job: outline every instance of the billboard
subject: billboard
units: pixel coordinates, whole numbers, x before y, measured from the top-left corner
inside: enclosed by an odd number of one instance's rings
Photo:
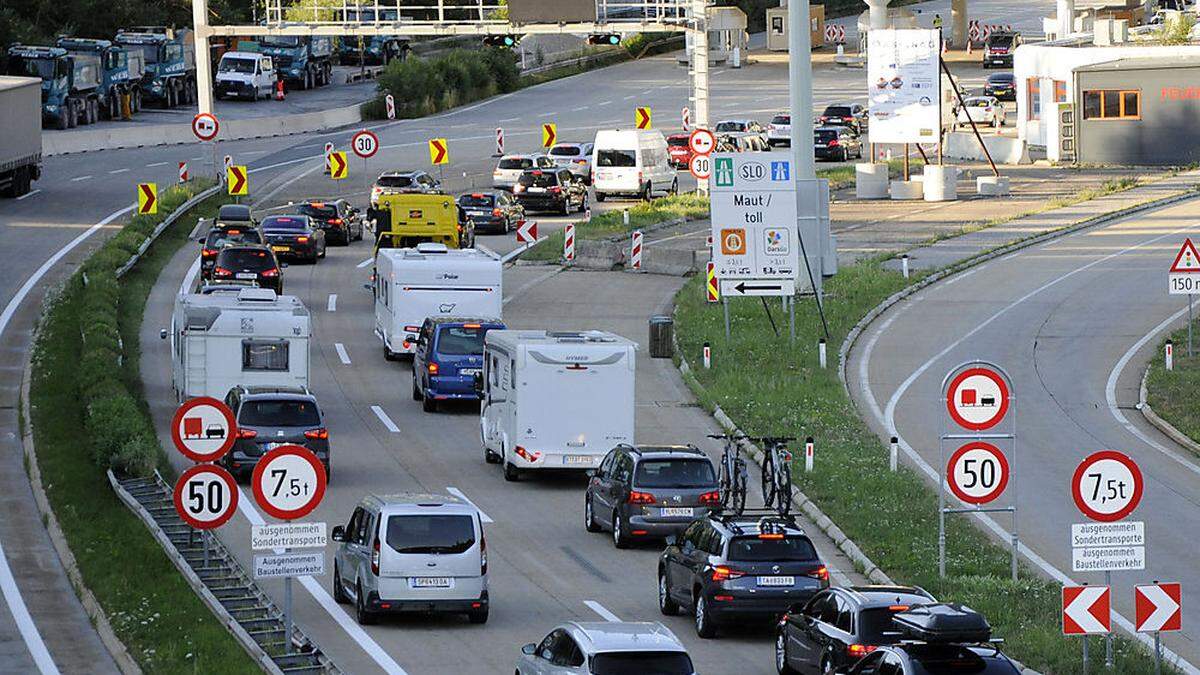
[[[554,0],[550,3],[546,0],[508,0],[508,19],[512,24],[535,23],[588,23],[597,21],[597,0]]]
[[[939,31],[923,29],[879,29],[868,32],[868,60],[867,75],[870,142],[875,143],[930,143],[939,141],[941,125],[939,57]]]

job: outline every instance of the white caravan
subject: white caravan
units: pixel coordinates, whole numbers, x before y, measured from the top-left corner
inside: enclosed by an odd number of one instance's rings
[[[485,338],[481,432],[486,459],[492,463],[503,462],[505,479],[518,480],[520,470],[547,469],[593,469],[616,444],[633,443],[635,420],[635,343],[618,335],[601,331],[567,332],[517,330],[491,330]]]
[[[295,296],[278,296],[270,289],[244,288],[237,293],[181,294],[176,298],[170,334],[173,365],[173,386],[180,400],[201,396],[209,396],[222,400],[233,386],[307,386],[309,381],[311,325],[309,311]]]
[[[619,194],[648,199],[656,193],[671,194],[678,192],[678,181],[676,169],[671,166],[667,143],[660,130],[601,130],[596,133],[592,159],[593,185],[597,201],[603,201],[608,195]]]
[[[410,354],[415,351],[418,332],[425,319],[431,317],[500,317],[502,309],[502,265],[497,255],[480,249],[448,249],[443,243],[421,243],[414,249],[380,249],[377,254],[374,292],[375,298],[375,333],[383,342],[385,359],[392,360],[400,354]]]

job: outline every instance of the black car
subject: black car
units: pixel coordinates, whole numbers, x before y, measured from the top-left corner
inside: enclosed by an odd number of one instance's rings
[[[342,245],[349,245],[351,241],[363,240],[363,223],[358,211],[343,199],[330,201],[312,200],[300,204],[297,208],[297,212],[310,218],[325,234],[326,242],[336,242]]]
[[[880,646],[894,644],[902,637],[892,622],[893,616],[914,606],[935,603],[934,598],[921,588],[896,586],[864,586],[860,587],[832,587],[820,592],[805,604],[792,607],[780,621],[776,639],[776,667],[780,674],[819,675],[843,671]]]
[[[814,129],[814,156],[818,159],[826,159],[834,161],[846,161],[851,158],[863,158],[863,145],[860,138],[851,127],[843,126],[823,126]]]
[[[259,287],[272,289],[281,296],[283,290],[282,271],[283,264],[280,263],[271,249],[263,245],[238,245],[222,248],[215,259],[212,276],[215,281],[236,280],[256,283]]]
[[[862,104],[834,104],[826,107],[816,121],[822,125],[839,124],[853,127],[860,134],[865,131],[868,125],[868,111]]]
[[[249,222],[217,222],[200,238],[201,248],[201,278],[205,280],[211,279],[217,256],[221,249],[229,245],[254,244],[265,244],[263,235],[257,225]]]
[[[493,192],[463,194],[458,199],[458,205],[464,210],[466,217],[474,223],[476,232],[490,232],[505,234],[515,229],[525,218],[525,208],[508,192],[498,190]]]
[[[313,452],[323,465],[328,479],[330,472],[330,449],[329,436],[324,417],[315,397],[305,387],[283,387],[239,386],[229,390],[224,402],[234,414],[238,430],[237,439],[231,451],[221,459],[221,464],[235,476],[249,476],[262,456],[275,447],[286,444],[302,446]],[[254,369],[267,370],[287,367],[289,357],[287,344],[271,342],[242,348],[251,352],[243,355],[243,363]]]
[[[226,204],[219,207],[216,219],[216,223],[245,223],[256,224],[256,221],[253,219],[250,206],[245,204]]]
[[[588,190],[582,179],[575,176],[566,168],[541,170],[537,169],[524,171],[514,187],[514,194],[518,203],[529,211],[552,211],[567,215],[575,211],[585,211],[588,207]]]
[[[1015,78],[1013,73],[1009,72],[1002,72],[989,75],[984,86],[983,91],[984,95],[988,96],[992,96],[1000,100],[1016,101],[1016,97]]]
[[[814,595],[829,586],[829,571],[818,555],[812,542],[791,517],[765,512],[757,514],[748,511],[740,515],[713,514],[695,521],[677,537],[671,536],[658,564],[658,594],[660,611],[665,615],[674,615],[682,608],[689,608],[693,614],[696,633],[703,638],[716,637],[720,623],[750,619],[775,619],[798,603],[806,602]]]
[[[267,243],[277,256],[314,262],[326,256],[326,238],[325,231],[316,225],[308,215],[278,215],[266,217],[261,224]]]
[[[892,616],[892,625],[901,638],[896,643],[875,649],[849,669],[850,675],[1015,675],[1019,672],[1014,663],[1000,651],[1000,641],[991,639],[991,628],[986,619],[968,607],[954,604],[926,604],[896,613]]]
[[[705,516],[720,503],[716,473],[708,456],[694,446],[637,446],[622,444],[610,451],[603,460],[599,468],[589,471],[590,480],[585,495],[584,518],[588,532],[599,532],[606,528],[611,530],[614,546],[625,549],[634,540],[668,536],[682,532],[695,518]]]

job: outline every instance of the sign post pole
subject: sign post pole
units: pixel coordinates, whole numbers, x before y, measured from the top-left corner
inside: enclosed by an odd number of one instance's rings
[[[1113,666],[1112,637],[1112,633],[1110,632],[1105,635],[1105,667],[1111,670]],[[1111,576],[1111,570],[1105,570],[1105,586],[1112,589]]]
[[[1193,355],[1193,305],[1192,296],[1190,293],[1188,296],[1188,355],[1190,359]]]
[[[1161,632],[1156,631],[1154,635],[1155,666],[1155,675],[1161,675]]]
[[[729,306],[728,297],[722,294],[721,299],[723,306],[725,336],[726,340],[731,339]]]
[[[1089,672],[1089,653],[1088,636],[1084,634],[1081,638],[1083,643],[1083,671],[1085,675]]]
[[[290,654],[292,650],[292,577],[287,575],[284,580],[284,629],[285,651]],[[291,549],[285,547],[284,552],[289,553]]]

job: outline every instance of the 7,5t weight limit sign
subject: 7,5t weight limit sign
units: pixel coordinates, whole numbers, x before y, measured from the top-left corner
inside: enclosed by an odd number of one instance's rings
[[[1107,450],[1092,454],[1081,462],[1074,473],[1071,486],[1073,498],[1077,507],[1087,517],[1100,522],[1113,522],[1126,517],[1137,508],[1143,493],[1143,477],[1138,466],[1131,458],[1117,451]]]
[[[325,467],[309,449],[297,445],[282,445],[268,452],[257,464],[253,473],[252,486],[256,501],[268,514],[283,520],[291,520],[303,517],[315,509],[322,499],[326,488],[327,478]]]

